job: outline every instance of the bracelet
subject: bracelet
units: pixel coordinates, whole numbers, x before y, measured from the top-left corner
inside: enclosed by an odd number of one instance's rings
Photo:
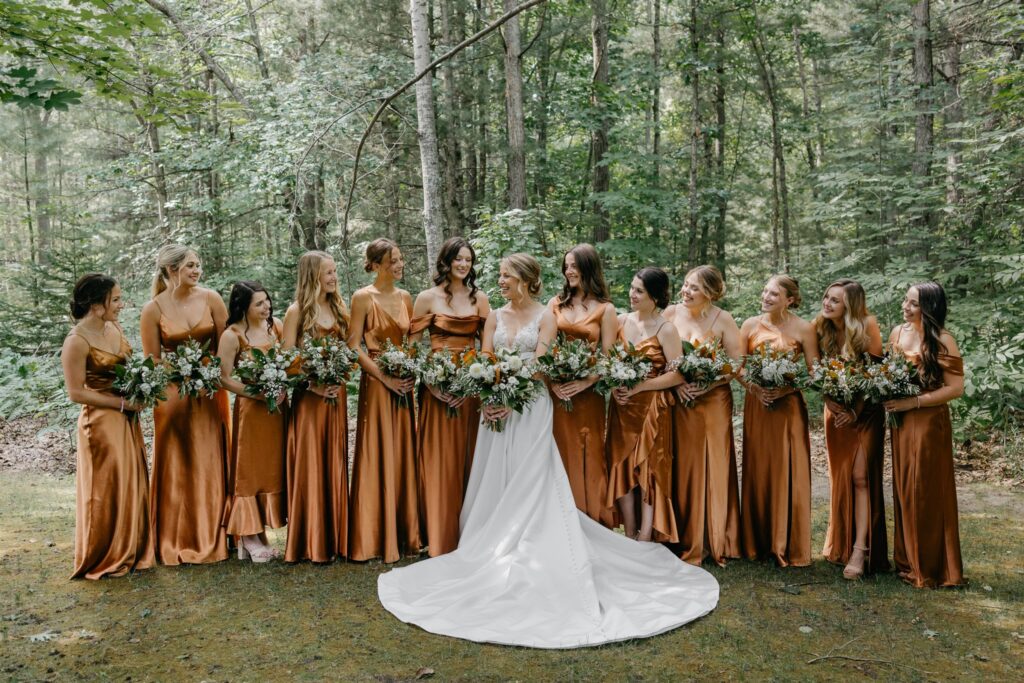
[[[120,407],[120,412],[122,413],[124,412],[124,408],[125,402],[123,397],[121,398]]]
[[[917,398],[917,403],[916,408],[919,409],[921,408],[921,396],[919,395],[915,398]]]

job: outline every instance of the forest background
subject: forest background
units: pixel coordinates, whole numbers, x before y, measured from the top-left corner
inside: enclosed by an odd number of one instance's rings
[[[714,262],[726,273],[729,291],[723,305],[740,318],[756,313],[763,280],[776,271],[797,275],[806,298],[799,314],[810,318],[827,283],[840,276],[860,279],[885,330],[900,320],[899,305],[908,283],[933,278],[943,283],[951,299],[949,326],[965,354],[967,395],[955,404],[959,437],[1019,443],[1024,393],[1024,0],[431,0],[352,2],[324,0],[5,0],[0,13],[0,418],[45,413],[53,427],[67,429],[77,411],[65,398],[56,353],[68,328],[67,301],[75,277],[94,269],[116,275],[135,306],[122,316],[132,336],[152,278],[154,253],[169,240],[196,245],[204,261],[206,283],[226,295],[235,279],[259,279],[272,291],[279,315],[291,298],[297,254],[319,247],[336,254],[345,296],[367,282],[360,251],[368,240],[384,235],[399,241],[408,262],[405,286],[415,292],[429,285],[428,265],[445,236],[469,235],[478,247],[485,287],[493,292],[498,258],[511,250],[532,252],[544,262],[546,295],[560,288],[559,260],[565,248],[583,240],[597,244],[620,308],[633,271],[651,263],[670,270],[675,288],[691,265]],[[459,45],[457,54],[429,69],[431,62]],[[391,97],[420,72],[426,77]]]

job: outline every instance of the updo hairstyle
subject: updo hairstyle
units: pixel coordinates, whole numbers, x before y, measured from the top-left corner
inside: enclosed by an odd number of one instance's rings
[[[392,251],[399,246],[393,241],[387,238],[378,238],[369,243],[365,249],[364,264],[364,269],[366,273],[373,272],[374,266],[381,264],[386,256],[390,256]]]
[[[662,269],[658,267],[646,267],[639,270],[634,276],[640,279],[648,295],[654,300],[655,304],[658,309],[664,309],[669,305],[670,293],[670,279],[667,273]]]
[[[725,282],[722,273],[718,268],[712,265],[701,265],[690,270],[686,275],[686,280],[695,275],[699,287],[702,293],[712,302],[716,302],[724,297],[726,289]],[[680,299],[682,295],[680,289]]]
[[[505,257],[502,262],[521,282],[525,286],[530,297],[535,298],[540,294],[542,288],[541,273],[541,267],[537,259],[527,253],[515,253]]]
[[[794,309],[798,308],[802,303],[802,295],[801,295],[798,281],[794,278],[786,274],[777,274],[769,278],[768,282],[774,281],[785,293],[788,297],[792,298],[792,301],[787,308]]]
[[[73,320],[80,320],[86,316],[94,305],[106,305],[108,301],[113,288],[117,283],[113,277],[98,273],[88,273],[78,279],[74,286],[72,299],[70,303],[70,312]]]

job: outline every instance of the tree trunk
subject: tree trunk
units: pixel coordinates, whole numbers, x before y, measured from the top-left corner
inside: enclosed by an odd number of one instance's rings
[[[716,131],[714,144],[715,150],[715,175],[718,188],[716,193],[717,213],[715,223],[715,247],[714,262],[721,271],[725,273],[726,243],[726,224],[728,205],[728,200],[726,192],[725,155],[726,109],[726,78],[724,62],[725,54],[725,29],[720,25],[723,18],[719,17],[716,29],[716,72],[715,95]]]
[[[652,39],[653,44],[652,59],[653,81],[651,108],[651,117],[652,139],[651,144],[653,185],[657,190],[660,186],[661,166],[660,162],[661,132],[661,29],[661,0],[653,0]]]
[[[244,0],[247,13],[250,32],[250,36],[257,59],[259,70],[265,86],[269,90],[271,86],[270,74],[264,50],[262,44],[254,10],[252,6],[251,0]]]
[[[33,135],[33,199],[35,206],[38,264],[49,265],[51,258],[51,201],[49,181],[49,152],[48,125],[52,110],[44,111],[39,108],[33,108],[30,117]]]
[[[804,144],[810,179],[810,186],[812,197],[817,204],[819,197],[817,174],[819,163],[814,140],[820,138],[810,132],[817,129],[819,124],[817,120],[811,120],[810,96],[799,27],[795,25],[792,30],[793,40],[801,92],[801,113],[804,121],[807,126],[807,130],[804,134]],[[816,237],[815,241],[820,251],[819,255],[824,258],[826,236],[820,221],[815,219],[813,223]]]
[[[463,234],[462,198],[463,188],[461,136],[461,111],[454,72],[453,62],[449,60],[441,67],[441,75],[446,113],[443,130],[444,212],[448,229],[454,234]],[[457,34],[453,14],[453,0],[440,0],[440,5],[442,40],[446,49],[460,42],[464,38]]]
[[[417,119],[417,128],[419,143],[423,192],[423,226],[427,254],[427,263],[433,265],[443,240],[443,230],[441,208],[440,168],[435,119],[435,111],[431,76],[426,76],[415,84]],[[413,42],[414,73],[419,73],[431,63],[429,13],[429,0],[410,0],[410,12]]]
[[[550,90],[552,79],[551,56],[551,32],[546,26],[538,29],[542,32],[538,39],[537,90],[535,112],[536,147],[534,167],[534,191],[535,201],[542,205],[545,203],[550,185],[548,173],[548,149]]]
[[[610,190],[610,169],[604,162],[609,146],[608,142],[610,125],[604,103],[604,91],[609,87],[609,20],[606,0],[591,0],[592,18],[592,40],[593,68],[591,90],[591,106],[598,116],[598,125],[591,131],[592,190],[595,195],[599,195]],[[591,240],[596,243],[606,241],[610,235],[610,218],[599,197],[595,197],[592,206],[594,221]]]
[[[504,39],[505,94],[508,149],[507,158],[508,206],[512,209],[525,209],[527,205],[526,182],[525,135],[522,91],[522,81],[520,57],[521,47],[519,18],[516,16],[506,23],[502,32]],[[513,10],[519,4],[514,0],[504,0],[504,8],[506,12]]]
[[[698,250],[698,234],[700,211],[700,201],[697,182],[698,166],[698,150],[701,133],[699,77],[699,44],[697,19],[698,11],[698,0],[690,0],[690,53],[689,58],[692,68],[690,76],[691,105],[692,109],[690,124],[690,151],[688,185],[688,266],[692,268],[696,265]]]
[[[926,190],[929,186],[933,148],[934,124],[933,103],[933,61],[930,19],[930,0],[919,0],[913,7],[912,16],[913,38],[913,79],[917,90],[914,147],[914,153],[912,163],[912,174],[919,190]],[[933,212],[926,207],[915,218],[923,253],[927,257],[933,216]]]
[[[960,55],[962,38],[960,12],[950,12],[949,37],[946,49],[946,60],[948,92],[943,125],[949,130],[947,137],[957,138],[963,134],[958,125],[963,122],[963,104],[960,91],[961,71]],[[949,146],[946,163],[946,200],[949,205],[956,206],[961,203],[960,180],[961,146],[956,140],[948,142]]]
[[[386,150],[386,170],[384,178],[385,208],[385,225],[388,237],[397,242],[401,217],[401,193],[399,181],[400,167],[398,149],[400,139],[394,115],[386,114],[381,122],[384,143]]]

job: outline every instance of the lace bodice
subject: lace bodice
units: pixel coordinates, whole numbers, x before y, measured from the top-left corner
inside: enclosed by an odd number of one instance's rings
[[[518,330],[512,340],[508,339],[508,331],[504,322],[504,309],[496,309],[496,326],[493,343],[495,348],[508,348],[517,350],[523,357],[532,358],[535,354],[538,343],[540,327],[540,322],[544,312],[543,307],[533,320]]]

